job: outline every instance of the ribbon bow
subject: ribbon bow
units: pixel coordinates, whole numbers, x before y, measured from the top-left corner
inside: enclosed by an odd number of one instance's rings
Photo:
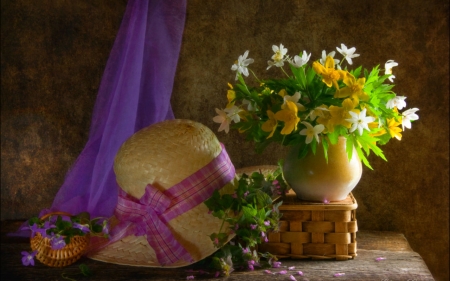
[[[120,223],[111,233],[112,238],[111,242],[116,241],[128,235],[134,234],[136,236],[147,235],[147,241],[154,250],[159,263],[162,265],[170,265],[180,260],[184,260],[188,262],[193,262],[194,260],[187,250],[176,240],[167,224],[174,218],[188,211],[211,197],[214,190],[222,188],[225,184],[233,180],[235,174],[235,170],[222,144],[222,150],[220,154],[205,166],[187,178],[166,190],[162,191],[150,184],[146,185],[145,193],[142,198],[138,200],[130,196],[120,189],[118,203],[116,207],[115,214]]]
[[[189,262],[193,261],[192,257],[186,250],[174,237],[161,215],[165,212],[170,205],[172,200],[162,192],[153,186],[148,184],[144,196],[138,201],[134,201],[121,190],[115,214],[120,221],[126,221],[134,223],[136,228],[134,235],[139,236],[147,234],[147,240],[151,247],[155,250],[156,256],[160,264],[165,265],[174,263],[181,259]]]

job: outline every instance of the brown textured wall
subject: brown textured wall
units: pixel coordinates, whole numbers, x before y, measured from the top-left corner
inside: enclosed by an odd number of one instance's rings
[[[226,83],[235,79],[230,68],[235,59],[247,49],[256,61],[253,67],[258,73],[273,75],[276,69],[265,71],[266,61],[271,57],[271,45],[283,43],[291,54],[305,50],[313,53],[312,58],[318,58],[322,49],[331,50],[343,43],[349,47],[355,46],[361,57],[354,59],[355,63],[370,67],[392,58],[400,64],[395,70],[396,93],[407,96],[408,107],[419,107],[420,121],[413,123],[413,130],[407,130],[402,141],[393,140],[383,148],[388,161],[370,157],[374,171],[364,170],[362,180],[353,192],[359,204],[358,217],[360,229],[399,231],[405,234],[414,249],[422,255],[437,280],[448,280],[449,205],[448,158],[449,105],[448,62],[449,54],[448,1],[439,0],[427,1],[425,6],[421,0],[397,1],[268,1],[248,0],[222,1],[188,0],[187,18],[172,100],[175,117],[199,121],[217,132],[218,125],[212,122],[215,107],[224,107]],[[127,1],[89,0],[71,1],[50,0],[34,1],[2,1],[1,9],[1,219],[8,219],[28,217],[49,206],[67,171],[86,142],[92,110],[102,73]],[[234,132],[227,135],[222,132],[216,135],[225,144],[236,167],[276,163],[286,150],[272,145],[261,155],[254,154],[251,144],[245,143],[240,135]]]

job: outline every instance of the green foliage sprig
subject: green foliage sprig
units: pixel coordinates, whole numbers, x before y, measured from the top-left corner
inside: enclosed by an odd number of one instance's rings
[[[228,276],[235,268],[240,269],[252,269],[256,266],[261,266],[260,257],[275,258],[269,253],[257,253],[256,249],[257,245],[268,241],[267,234],[271,231],[279,231],[279,220],[282,215],[278,209],[282,202],[278,199],[288,191],[288,187],[282,176],[281,164],[274,172],[264,175],[261,171],[250,174],[252,175],[242,174],[235,184],[236,188],[234,194],[220,194],[217,190],[205,203],[212,215],[222,220],[221,228],[217,232],[210,235],[210,238],[214,245],[220,249],[212,258],[212,267],[216,269],[221,275]]]

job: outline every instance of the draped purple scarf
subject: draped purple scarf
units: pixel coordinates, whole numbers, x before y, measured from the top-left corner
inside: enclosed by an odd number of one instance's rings
[[[58,192],[50,209],[43,210],[40,215],[53,211],[63,211],[74,214],[86,211],[93,217],[111,217],[118,200],[118,187],[113,170],[113,164],[115,156],[122,143],[137,131],[152,124],[168,119],[174,119],[170,101],[185,21],[186,0],[153,0],[149,1],[129,0],[114,44],[103,75],[93,113],[89,138],[87,144],[66,176],[65,181]]]

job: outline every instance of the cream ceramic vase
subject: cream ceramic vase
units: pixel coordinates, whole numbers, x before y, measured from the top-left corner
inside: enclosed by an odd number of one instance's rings
[[[352,159],[349,160],[346,151],[346,138],[339,137],[338,143],[334,145],[330,145],[328,149],[328,164],[326,161],[323,150],[322,144],[317,145],[317,150],[315,155],[309,150],[307,156],[301,159],[297,157],[300,146],[296,146],[291,149],[285,160],[283,168],[284,177],[286,181],[291,187],[299,199],[308,201],[327,202],[344,200],[347,196],[354,188],[360,180],[362,173],[362,165],[355,149],[353,147]]]

